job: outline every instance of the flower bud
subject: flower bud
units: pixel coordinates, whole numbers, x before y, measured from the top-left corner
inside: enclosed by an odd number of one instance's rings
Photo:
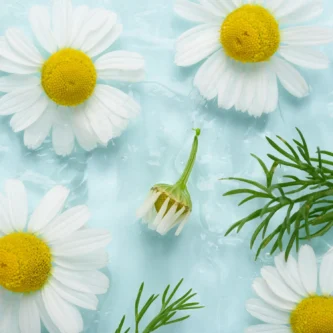
[[[177,237],[180,234],[189,218],[192,210],[192,203],[190,195],[187,188],[187,183],[193,168],[195,161],[198,148],[198,138],[200,135],[200,129],[195,129],[196,133],[192,147],[190,157],[183,173],[175,185],[161,184],[157,184],[153,186],[146,200],[137,213],[137,217],[142,219],[144,223],[148,224],[149,228],[155,230],[162,235],[164,235],[170,230],[177,226],[178,226],[176,233]]]

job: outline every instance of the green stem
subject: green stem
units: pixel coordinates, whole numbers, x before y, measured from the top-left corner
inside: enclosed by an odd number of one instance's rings
[[[176,184],[177,186],[181,186],[181,188],[185,189],[189,178],[190,176],[195,162],[198,149],[198,138],[201,134],[201,130],[199,129],[193,129],[196,133],[192,146],[192,148],[190,156],[186,166],[180,178],[177,182]]]

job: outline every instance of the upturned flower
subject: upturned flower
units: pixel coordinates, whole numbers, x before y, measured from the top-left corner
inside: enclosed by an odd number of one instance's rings
[[[187,183],[192,171],[195,161],[198,148],[198,138],[201,132],[200,129],[195,129],[196,135],[195,135],[190,156],[186,166],[179,180],[174,185],[162,184],[157,184],[152,187],[146,200],[137,212],[137,217],[141,219],[144,223],[148,224],[150,229],[156,230],[159,234],[164,235],[169,231],[175,227],[178,226],[176,233],[177,237],[180,234],[188,220],[192,210],[192,203],[190,194],[187,188]]]

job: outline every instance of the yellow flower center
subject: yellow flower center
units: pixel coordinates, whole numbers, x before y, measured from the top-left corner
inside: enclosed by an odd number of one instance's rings
[[[278,49],[280,44],[280,32],[278,23],[272,14],[261,5],[246,4],[235,10],[228,15],[222,25],[220,39],[222,45],[227,55],[235,60],[245,63],[253,63],[266,61],[270,59]]]
[[[45,284],[50,276],[52,265],[52,258],[50,249],[46,243],[31,233],[17,232],[18,233],[13,233],[0,238],[0,285],[10,291],[25,293],[40,290]]]
[[[333,297],[317,296],[313,296],[305,299],[300,303],[298,305],[291,315],[291,327],[293,333],[332,333],[333,327]]]
[[[97,80],[97,74],[96,69],[90,57],[81,51],[67,48],[54,53],[44,64],[42,70],[42,85],[49,98],[59,105],[66,106],[76,106],[86,101],[92,94],[95,88]]]

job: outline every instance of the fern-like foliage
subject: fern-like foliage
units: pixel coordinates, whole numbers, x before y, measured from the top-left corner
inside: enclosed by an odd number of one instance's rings
[[[140,329],[140,324],[143,318],[152,305],[159,297],[159,295],[152,294],[141,308],[140,305],[144,288],[144,283],[141,284],[136,300],[134,308],[135,308],[135,333],[150,333],[155,331],[162,327],[174,324],[188,319],[191,315],[180,316],[176,316],[180,313],[186,311],[190,311],[203,308],[198,302],[194,302],[193,299],[196,295],[191,289],[177,299],[176,295],[183,281],[183,278],[175,287],[174,289],[170,290],[170,285],[167,286],[163,293],[161,300],[161,306],[159,311],[144,329]],[[129,333],[132,328],[123,329],[126,319],[124,315],[115,333]]]
[[[229,191],[223,196],[242,195],[246,196],[238,205],[242,205],[257,199],[265,199],[266,202],[264,206],[232,225],[225,235],[229,235],[233,231],[240,232],[245,225],[258,219],[261,221],[252,236],[250,247],[252,248],[260,238],[260,244],[256,256],[256,260],[261,252],[271,244],[270,253],[274,254],[278,249],[285,250],[286,260],[294,247],[299,250],[301,240],[307,240],[324,235],[333,227],[333,159],[333,153],[318,148],[316,154],[311,155],[306,141],[301,131],[298,128],[299,140],[294,139],[292,144],[277,135],[277,140],[266,138],[269,144],[274,150],[276,154],[267,154],[272,163],[268,166],[257,155],[252,155],[259,163],[266,177],[265,185],[249,179],[237,178],[228,178],[226,179],[239,181],[249,186],[245,188]],[[274,216],[282,210],[286,212],[278,227],[268,233],[269,227]],[[283,177],[283,181],[274,181],[276,170],[280,165],[291,171]]]

